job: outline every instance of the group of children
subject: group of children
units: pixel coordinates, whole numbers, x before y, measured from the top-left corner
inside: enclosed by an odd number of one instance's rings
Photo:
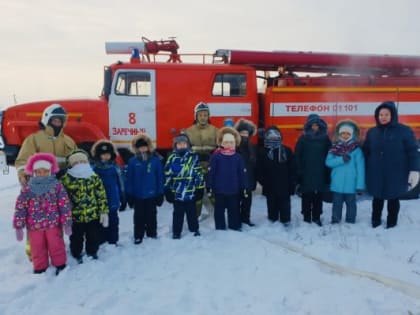
[[[359,130],[353,121],[343,121],[336,126],[336,140],[332,146],[328,137],[326,123],[316,115],[310,115],[304,127],[304,133],[297,143],[294,154],[284,143],[280,130],[274,126],[267,128],[264,133],[263,147],[259,151],[251,142],[251,137],[256,134],[256,126],[251,122],[241,118],[235,125],[219,128],[217,139],[218,148],[212,153],[206,178],[200,164],[198,155],[194,153],[188,137],[184,132],[174,138],[173,150],[164,163],[154,151],[151,139],[145,134],[136,135],[131,142],[132,157],[128,161],[125,181],[116,162],[117,152],[113,144],[107,140],[100,140],[91,148],[92,166],[86,152],[78,149],[67,157],[68,171],[60,179],[56,179],[57,163],[53,154],[37,153],[29,159],[25,171],[30,177],[28,184],[23,187],[17,199],[14,218],[17,240],[23,240],[23,229],[27,229],[32,250],[32,260],[35,273],[44,272],[48,267],[49,254],[58,274],[66,266],[66,253],[62,234],[70,235],[70,253],[81,264],[84,242],[86,256],[96,259],[100,243],[118,244],[118,211],[126,208],[127,204],[134,209],[134,244],[140,244],[145,236],[152,238],[157,238],[157,207],[162,205],[164,198],[173,205],[172,238],[177,239],[181,238],[185,215],[189,230],[195,237],[200,235],[196,201],[202,199],[205,191],[214,201],[214,212],[215,228],[219,230],[230,229],[240,231],[242,223],[253,225],[250,219],[252,192],[256,187],[257,180],[261,185],[267,204],[268,219],[273,222],[279,221],[288,227],[291,219],[291,196],[299,184],[302,195],[302,212],[304,221],[321,225],[322,194],[330,183],[333,196],[332,224],[340,222],[343,202],[347,205],[346,222],[354,223],[356,216],[356,193],[364,190],[364,159],[357,142]],[[227,209],[227,226],[225,217]]]
[[[37,153],[31,156],[26,164],[25,171],[29,178],[28,183],[23,186],[16,202],[13,224],[16,231],[17,241],[23,240],[25,227],[27,231],[30,248],[30,255],[35,273],[45,272],[49,265],[49,256],[57,274],[66,267],[66,252],[63,237],[63,230],[70,240],[70,253],[78,262],[82,264],[82,254],[84,246],[87,256],[97,260],[97,254],[100,244],[106,241],[112,244],[116,244],[118,240],[118,216],[117,212],[125,203],[125,195],[119,167],[115,163],[116,153],[112,144],[104,139],[93,145],[92,154],[95,162],[93,166],[89,164],[89,156],[85,151],[76,150],[67,157],[68,171],[58,180],[56,176],[59,169],[55,156],[48,153]]]

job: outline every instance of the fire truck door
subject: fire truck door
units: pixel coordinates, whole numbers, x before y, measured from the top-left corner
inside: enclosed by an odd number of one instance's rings
[[[119,147],[127,147],[134,136],[139,133],[147,133],[155,144],[156,138],[156,95],[155,74],[155,70],[123,70],[119,70],[115,73],[109,98],[109,115],[110,139]]]

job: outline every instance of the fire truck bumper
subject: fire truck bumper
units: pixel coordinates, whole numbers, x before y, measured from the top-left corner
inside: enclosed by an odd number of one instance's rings
[[[3,150],[2,152],[0,149],[0,171],[4,172],[2,173],[4,174],[8,174],[9,172],[9,166],[7,164],[7,160],[6,155]]]
[[[7,158],[5,152],[2,150],[5,148],[5,144],[2,136],[0,136],[0,171],[2,171],[4,175],[9,173],[9,167],[7,164]]]

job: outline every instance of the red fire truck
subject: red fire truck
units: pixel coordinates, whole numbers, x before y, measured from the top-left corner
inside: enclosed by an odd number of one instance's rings
[[[112,140],[124,155],[133,136],[141,132],[148,133],[160,151],[171,150],[173,136],[183,129],[191,125],[194,119],[193,109],[197,103],[203,101],[209,105],[212,123],[220,127],[227,116],[236,119],[242,117],[253,121],[261,128],[276,124],[282,131],[285,143],[293,147],[302,130],[306,117],[311,113],[320,114],[328,123],[331,132],[337,120],[351,118],[360,124],[363,134],[375,123],[373,116],[375,107],[382,101],[389,100],[397,103],[400,121],[412,127],[420,140],[420,57],[406,56],[339,54],[325,53],[276,51],[272,52],[227,50],[218,50],[212,54],[180,54],[178,44],[174,39],[151,41],[143,37],[141,42],[123,43],[106,43],[106,52],[114,54],[132,54],[127,62],[117,62],[104,68],[104,82],[102,94],[98,99],[76,99],[43,101],[16,105],[8,108],[1,113],[0,149],[4,152],[2,164],[12,164],[25,137],[38,129],[38,122],[45,107],[55,102],[64,106],[69,116],[65,131],[83,148],[87,149],[97,140],[103,138]]]

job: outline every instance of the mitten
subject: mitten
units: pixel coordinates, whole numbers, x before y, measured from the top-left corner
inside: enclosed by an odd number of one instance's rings
[[[70,236],[72,233],[72,226],[70,225],[65,225],[64,228],[64,233],[68,236]]]
[[[170,190],[165,190],[165,197],[167,201],[167,202],[172,203],[173,203],[175,198],[174,193]]]
[[[127,201],[125,200],[121,200],[121,202],[120,206],[119,211],[123,211],[126,210],[127,206]]]
[[[409,190],[414,189],[417,185],[419,181],[420,173],[419,171],[410,171],[409,174],[408,178],[408,182]]]
[[[295,187],[295,194],[300,197],[302,197],[301,185],[299,184],[298,183]]]
[[[351,158],[349,154],[345,154],[344,156],[343,154],[343,160],[345,163],[349,162]]]
[[[135,203],[135,198],[131,195],[127,195],[127,202],[129,207],[132,208],[134,207]]]
[[[23,169],[21,170],[19,170],[18,175],[18,179],[21,186],[23,186],[27,184],[28,178]]]
[[[195,200],[199,200],[203,199],[204,193],[204,189],[202,188],[200,189],[196,189],[194,193],[194,198]]]
[[[156,206],[160,207],[161,206],[162,206],[164,200],[164,196],[162,193],[160,196],[159,194],[156,198],[155,196],[155,200]]]
[[[22,241],[24,237],[24,233],[22,228],[18,228],[15,230],[16,236],[17,241]]]
[[[108,227],[109,223],[109,219],[108,214],[104,213],[100,214],[100,216],[99,221],[101,225],[105,228]]]

